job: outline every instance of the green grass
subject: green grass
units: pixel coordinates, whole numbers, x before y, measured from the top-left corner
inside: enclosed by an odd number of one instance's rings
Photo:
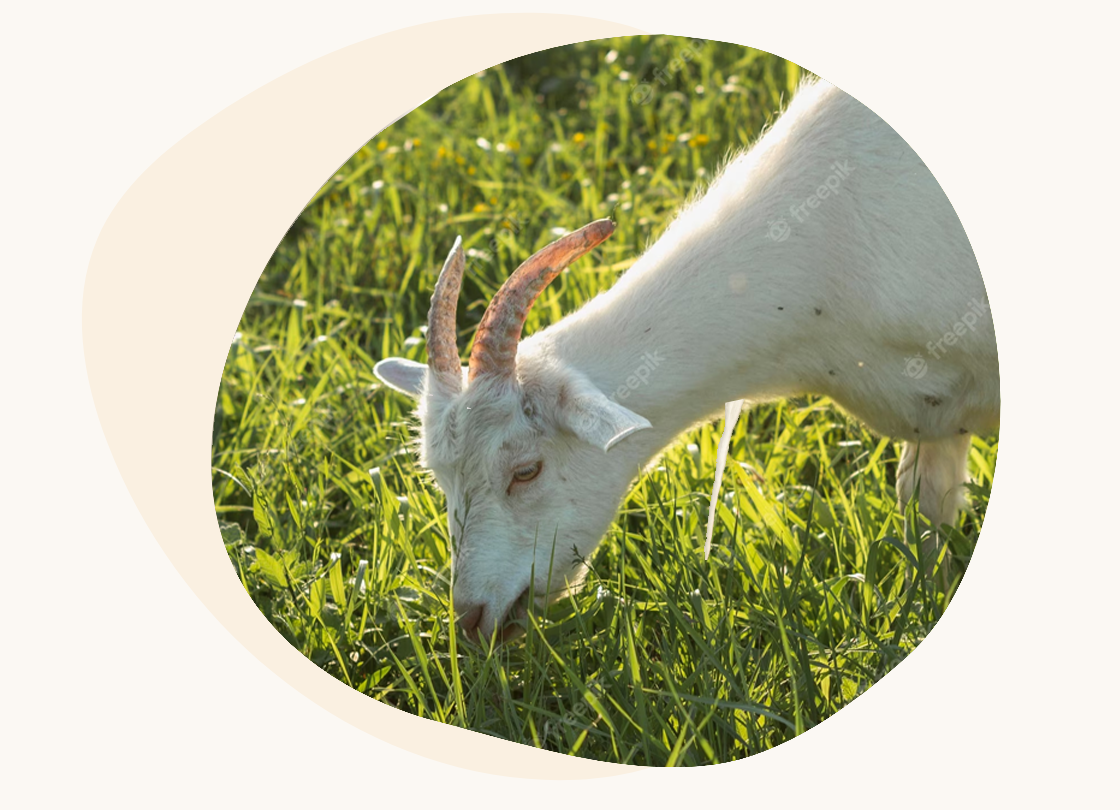
[[[214,500],[228,554],[249,596],[288,641],[321,668],[367,695],[415,715],[567,754],[644,765],[695,765],[731,761],[772,747],[823,721],[856,698],[915,649],[939,619],[951,595],[920,571],[918,538],[905,535],[892,480],[900,448],[867,432],[818,397],[755,408],[738,423],[724,484],[712,559],[703,560],[703,539],[719,426],[710,424],[682,438],[635,487],[597,554],[585,589],[535,618],[524,639],[490,650],[455,638],[449,601],[449,548],[442,496],[409,453],[412,402],[376,383],[371,366],[383,356],[424,357],[421,333],[435,276],[456,234],[462,234],[470,257],[459,310],[460,346],[466,349],[487,301],[518,262],[554,238],[552,228],[573,228],[609,214],[619,222],[614,237],[547,289],[529,319],[527,333],[553,322],[610,284],[662,230],[677,207],[715,171],[728,151],[752,142],[802,78],[799,67],[762,52],[663,36],[594,42],[535,54],[471,77],[449,88],[368,143],[325,184],[282,241],[250,299],[224,369],[214,420]],[[976,438],[972,447],[973,503],[950,538],[951,592],[968,563],[987,504],[998,443]],[[642,77],[651,91],[647,104],[632,96]]]

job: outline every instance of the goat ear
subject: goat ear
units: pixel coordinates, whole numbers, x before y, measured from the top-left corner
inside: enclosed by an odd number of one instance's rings
[[[569,429],[583,440],[607,452],[614,446],[635,432],[653,427],[648,420],[610,399],[594,386],[587,384],[566,391],[560,411],[564,422]]]
[[[428,369],[427,365],[403,358],[388,358],[382,360],[375,365],[373,371],[380,380],[390,387],[415,398],[419,398],[425,381]]]

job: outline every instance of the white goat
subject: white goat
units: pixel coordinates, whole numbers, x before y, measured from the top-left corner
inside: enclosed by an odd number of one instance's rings
[[[613,224],[599,220],[549,246],[520,266],[493,298],[478,329],[468,368],[461,368],[455,341],[455,310],[465,258],[457,239],[434,290],[427,335],[430,366],[394,357],[377,363],[376,375],[388,385],[419,399],[420,457],[446,495],[453,549],[453,598],[464,633],[510,637],[526,609],[530,588],[541,606],[580,582],[585,567],[636,476],[678,435],[739,399],[750,403],[809,393],[826,395],[877,432],[904,441],[896,491],[903,505],[917,490],[920,510],[936,524],[953,523],[963,499],[970,434],[998,428],[999,393],[996,345],[981,275],[960,221],[932,174],[899,135],[861,103],[823,81],[804,85],[781,117],[753,148],[731,161],[706,194],[684,210],[657,243],[610,289],[559,322],[518,343],[528,309],[545,286],[568,264],[610,236]]]

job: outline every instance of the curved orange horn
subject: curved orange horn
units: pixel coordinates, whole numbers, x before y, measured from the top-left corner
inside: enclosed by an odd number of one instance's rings
[[[591,223],[555,241],[534,254],[516,269],[497,292],[487,308],[479,325],[470,357],[468,379],[472,380],[480,374],[513,376],[517,349],[522,330],[530,309],[544,288],[567,266],[603,242],[614,232],[614,223],[607,218]]]
[[[430,371],[450,393],[458,393],[462,386],[461,366],[456,339],[456,310],[465,263],[461,237],[457,237],[440,273],[433,292],[428,317],[427,344]]]

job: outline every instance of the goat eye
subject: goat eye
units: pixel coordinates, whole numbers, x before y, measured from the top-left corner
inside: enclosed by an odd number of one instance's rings
[[[530,481],[536,478],[539,474],[542,467],[542,463],[538,461],[515,469],[513,475],[513,482],[522,483]]]

